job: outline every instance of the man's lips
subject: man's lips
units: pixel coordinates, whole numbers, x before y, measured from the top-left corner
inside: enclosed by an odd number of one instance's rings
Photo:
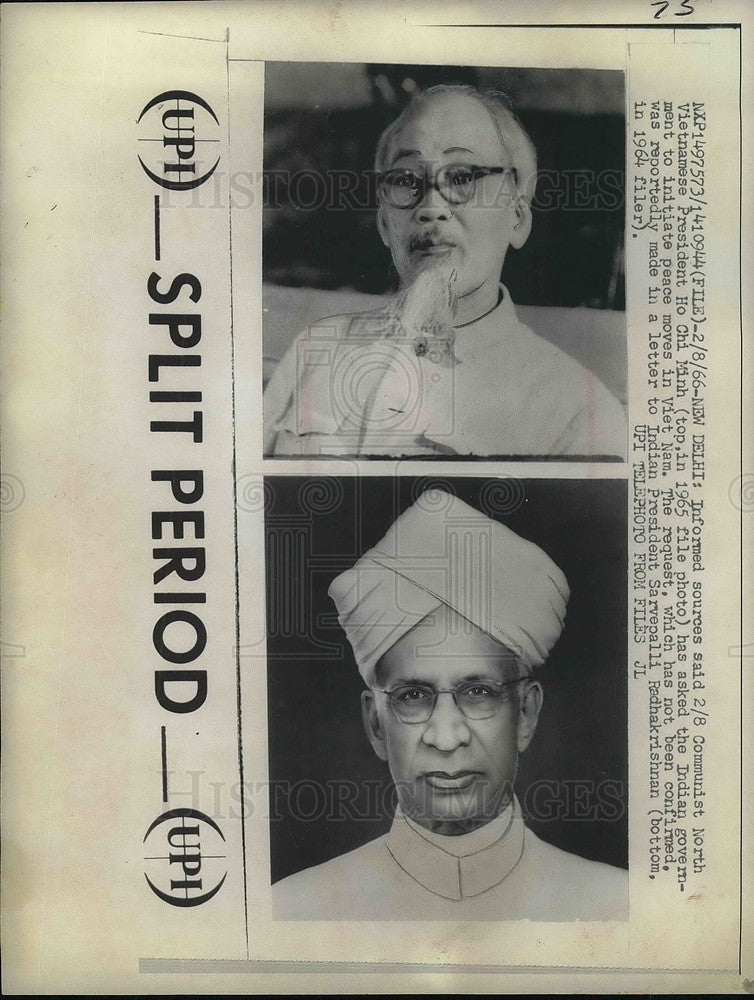
[[[416,236],[409,241],[409,252],[430,255],[439,255],[446,254],[453,250],[457,245],[453,241],[438,236],[425,234],[424,236]]]
[[[468,787],[480,776],[481,772],[464,770],[450,773],[442,771],[425,772],[423,776],[424,780],[433,788],[440,790],[455,791],[463,789]]]
[[[447,243],[433,243],[432,246],[426,247],[420,247],[413,253],[420,253],[430,257],[439,257],[445,254],[449,254],[454,248],[455,244]]]

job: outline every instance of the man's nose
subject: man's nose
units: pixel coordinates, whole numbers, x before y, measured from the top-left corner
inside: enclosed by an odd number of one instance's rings
[[[450,204],[438,189],[436,184],[427,183],[425,188],[423,197],[415,209],[417,219],[422,222],[429,222],[449,219],[452,215]]]
[[[461,746],[468,745],[471,739],[471,732],[466,718],[456,705],[452,693],[444,692],[437,695],[437,699],[434,710],[422,733],[422,742],[442,752],[450,752]]]

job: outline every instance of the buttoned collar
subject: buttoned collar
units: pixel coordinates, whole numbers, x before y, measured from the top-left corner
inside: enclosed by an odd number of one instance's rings
[[[515,796],[508,808],[496,819],[471,833],[454,837],[445,837],[431,833],[410,820],[398,808],[386,841],[386,845],[395,862],[412,878],[432,893],[450,900],[460,900],[480,895],[501,882],[513,871],[523,855],[525,829],[519,805]]]

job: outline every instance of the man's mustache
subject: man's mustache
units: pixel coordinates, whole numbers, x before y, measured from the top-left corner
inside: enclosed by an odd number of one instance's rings
[[[438,228],[434,227],[412,237],[409,242],[409,252],[425,250],[433,246],[441,245],[455,246],[455,244],[443,236]]]

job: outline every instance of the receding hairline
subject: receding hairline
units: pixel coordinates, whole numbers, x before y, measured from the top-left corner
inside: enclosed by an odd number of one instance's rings
[[[393,139],[403,126],[419,113],[426,103],[442,95],[468,97],[480,104],[488,114],[503,147],[511,158],[512,164],[517,170],[519,188],[528,187],[535,178],[537,166],[536,150],[531,139],[513,110],[510,100],[504,92],[488,89],[482,90],[469,85],[452,85],[442,84],[427,89],[417,94],[407,106],[382,132],[377,143],[375,153],[375,168],[378,173],[385,168]]]

